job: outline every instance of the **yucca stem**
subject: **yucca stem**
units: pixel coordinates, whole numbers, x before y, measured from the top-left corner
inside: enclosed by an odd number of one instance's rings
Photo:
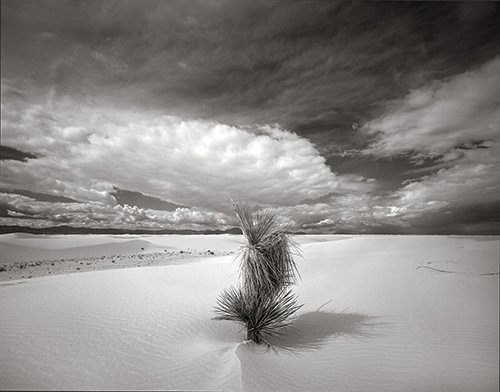
[[[253,341],[258,344],[261,344],[262,342],[262,338],[260,333],[254,328],[248,328],[247,331],[247,340]]]

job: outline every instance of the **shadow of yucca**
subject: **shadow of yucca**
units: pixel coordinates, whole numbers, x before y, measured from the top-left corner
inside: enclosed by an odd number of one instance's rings
[[[329,339],[338,336],[349,336],[374,337],[373,328],[381,323],[375,321],[377,317],[357,313],[337,312],[316,311],[305,313],[295,319],[287,330],[276,336],[268,337],[268,343],[277,351],[289,351],[293,353],[301,351],[305,351],[318,349]]]

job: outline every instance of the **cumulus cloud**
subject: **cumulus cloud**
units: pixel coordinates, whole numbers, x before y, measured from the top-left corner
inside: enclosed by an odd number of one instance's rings
[[[4,139],[11,146],[41,154],[40,158],[22,162],[6,162],[2,179],[4,188],[22,188],[28,183],[37,192],[63,195],[79,201],[97,201],[111,205],[117,204],[111,194],[114,186],[156,197],[178,204],[228,212],[231,196],[265,204],[293,204],[308,198],[313,199],[334,191],[338,185],[338,179],[325,164],[325,160],[308,140],[273,125],[240,128],[205,120],[185,120],[171,116],[149,118],[145,115],[108,113],[96,119],[89,115],[90,108],[76,119],[58,110],[50,111],[42,105],[29,106],[21,113],[7,112],[8,129]]]
[[[296,228],[310,232],[320,232],[343,233],[354,232],[363,233],[372,231],[375,227],[383,227],[389,225],[403,227],[408,225],[404,220],[392,218],[390,203],[395,201],[394,200],[368,193],[347,193],[343,194],[339,193],[334,193],[313,204],[299,204],[292,206],[283,206],[275,207],[274,210],[280,214],[290,217]]]
[[[210,229],[215,227],[225,229],[230,227],[234,220],[224,214],[193,208],[178,208],[173,211],[160,211],[149,209],[143,209],[136,206],[122,205],[112,206],[108,204],[96,202],[76,203],[59,203],[39,201],[29,197],[14,194],[0,193],[0,205],[6,213],[0,220],[1,224],[8,225],[26,224],[35,227],[46,227],[52,225],[70,224],[77,227],[82,226],[90,228],[111,227],[127,229],[192,229],[197,230]]]

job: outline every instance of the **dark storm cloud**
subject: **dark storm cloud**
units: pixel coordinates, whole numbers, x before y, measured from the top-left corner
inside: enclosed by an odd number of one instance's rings
[[[179,208],[186,208],[183,206],[172,203],[167,202],[158,198],[151,197],[141,194],[143,193],[124,190],[115,187],[115,191],[110,193],[110,194],[116,198],[118,204],[123,206],[126,205],[132,206],[136,206],[140,208],[147,208],[155,210],[164,211],[173,211]]]
[[[360,146],[367,142],[361,135],[353,136],[352,123],[361,123],[384,110],[390,102],[435,79],[442,79],[462,72],[497,55],[500,42],[499,4],[479,4],[411,2],[315,2],[313,7],[310,2],[181,2],[131,1],[29,2],[21,0],[2,6],[8,13],[6,35],[17,32],[16,18],[23,16],[23,26],[30,25],[28,30],[39,35],[28,39],[25,32],[15,39],[21,46],[30,39],[59,49],[66,57],[73,56],[73,65],[68,61],[52,66],[52,82],[63,92],[69,79],[80,85],[89,82],[98,84],[121,85],[129,94],[117,97],[126,106],[129,99],[141,99],[151,107],[232,124],[277,123],[318,143],[327,155],[330,147],[347,146],[354,140]],[[95,67],[105,67],[108,76],[93,76]],[[39,48],[32,57],[44,56]],[[10,43],[8,50],[21,50]],[[32,41],[25,49],[35,49]],[[86,51],[93,60],[83,58]]]
[[[468,235],[472,234],[479,235],[498,235],[500,228],[500,216],[498,213],[500,206],[499,202],[481,203],[472,204],[458,208],[450,207],[438,212],[425,214],[417,218],[411,219],[411,225],[413,233],[428,234],[457,234]]]
[[[470,67],[481,63],[497,54],[500,34],[494,27],[498,19],[498,8],[480,14],[473,20],[464,19],[460,4],[446,3],[431,5],[424,3],[323,3],[312,8],[308,2],[278,3],[243,11],[231,4],[224,7],[215,17],[216,23],[205,25],[212,34],[199,47],[185,34],[186,42],[179,44],[179,58],[185,69],[174,74],[178,84],[165,80],[159,92],[165,91],[171,100],[172,93],[179,100],[201,105],[199,114],[228,122],[278,122],[287,128],[322,144],[350,145],[353,138],[352,124],[362,122],[385,109],[390,102],[435,79],[441,79],[465,71]],[[361,136],[359,143],[365,142]]]
[[[409,157],[381,158],[375,158],[368,156],[332,156],[327,159],[327,163],[336,172],[344,174],[353,174],[363,176],[367,178],[377,179],[377,188],[379,192],[387,192],[394,191],[402,187],[404,183],[421,177],[422,173],[429,174],[442,168],[437,166],[434,161],[430,159],[423,162],[415,170],[415,162]]]
[[[36,159],[37,157],[38,156],[32,153],[21,151],[11,147],[0,145],[0,160],[16,160],[20,161],[25,162],[29,159]]]
[[[20,195],[25,196],[38,201],[48,202],[61,203],[78,203],[77,201],[67,197],[34,192],[27,190],[22,190],[18,189],[16,190],[12,190],[0,188],[0,192],[9,194]]]

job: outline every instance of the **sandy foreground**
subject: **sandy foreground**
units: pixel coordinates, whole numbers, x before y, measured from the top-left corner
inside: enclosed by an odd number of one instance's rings
[[[193,236],[40,236],[21,234],[0,235],[0,389],[107,390],[336,391],[499,391],[499,237],[407,236],[297,236],[304,257],[297,259],[302,280],[294,289],[303,305],[293,325],[296,329],[273,341],[276,352],[244,342],[245,333],[233,322],[213,320],[216,298],[225,287],[238,284],[238,263],[234,257],[244,238],[235,235]]]

